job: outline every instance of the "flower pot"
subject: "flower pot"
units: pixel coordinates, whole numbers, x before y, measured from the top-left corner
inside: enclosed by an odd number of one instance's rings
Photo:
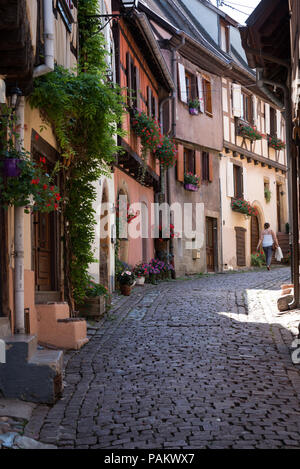
[[[130,296],[132,287],[131,285],[124,284],[120,284],[120,290],[122,295],[126,296]]]
[[[192,191],[198,191],[199,188],[197,188],[199,187],[193,184],[184,184],[184,186],[185,190]]]
[[[136,285],[138,285],[143,286],[145,282],[145,277],[143,276],[139,277],[137,277],[136,280]]]
[[[19,159],[11,158],[7,158],[3,160],[4,166],[3,164],[4,170],[4,175],[7,177],[17,177],[20,175],[21,169],[20,169],[18,164],[21,160]]]
[[[189,108],[189,113],[192,115],[198,115],[199,113],[198,109],[194,108]]]

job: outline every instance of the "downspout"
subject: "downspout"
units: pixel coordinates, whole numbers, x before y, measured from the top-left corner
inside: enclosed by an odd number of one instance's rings
[[[15,334],[25,334],[24,301],[24,207],[15,206],[14,209],[14,298],[15,320]],[[21,97],[16,111],[17,121],[19,128],[19,135],[16,142],[16,147],[18,151],[22,151],[24,144],[24,118],[25,100],[23,96]]]
[[[25,334],[24,303],[24,207],[15,207],[14,208],[14,291],[15,325],[15,332],[18,334]],[[33,78],[41,76],[54,70],[54,20],[52,6],[52,0],[43,0],[44,24],[44,49],[45,63],[35,68],[33,72]],[[22,96],[16,112],[18,124],[20,128],[18,140],[16,142],[16,147],[20,152],[24,146],[24,118],[25,100]]]
[[[33,76],[35,78],[50,72],[54,70],[54,17],[52,7],[52,0],[43,0],[44,24],[44,58],[45,56],[44,64],[39,65],[34,69]]]
[[[295,152],[292,146],[292,109],[288,87],[282,83],[279,83],[262,78],[262,69],[257,69],[257,84],[259,88],[271,98],[276,105],[277,98],[267,89],[265,85],[269,85],[277,87],[283,90],[284,96],[284,102],[286,125],[286,145],[287,157],[288,179],[289,218],[292,223],[292,253],[291,257],[293,260],[291,268],[292,280],[294,284],[294,301],[289,305],[289,309],[295,309],[299,307],[299,238],[298,207],[297,174],[297,160]],[[281,104],[280,108],[283,108],[282,103]]]
[[[172,126],[171,135],[174,139],[176,136],[176,116],[177,94],[178,87],[177,74],[177,51],[185,45],[185,38],[181,36],[181,43],[176,47],[172,47],[171,71],[173,80],[175,86],[174,87],[172,99]],[[171,204],[171,189],[170,191],[171,184],[171,180],[170,167],[167,171],[167,201],[170,208]],[[170,238],[170,253],[174,270],[175,268],[174,261],[174,242],[173,238]],[[172,277],[176,279],[176,275],[175,270],[172,273]],[[174,220],[170,220],[173,224]]]
[[[173,98],[173,96],[171,95],[169,96],[168,96],[160,102],[159,108],[160,120],[160,126],[161,134],[163,134],[163,129],[164,125],[163,118],[163,107],[167,102]],[[161,193],[164,194],[165,194],[165,171],[166,171],[163,165],[161,164],[160,164],[161,184]],[[169,128],[167,133],[169,133]]]

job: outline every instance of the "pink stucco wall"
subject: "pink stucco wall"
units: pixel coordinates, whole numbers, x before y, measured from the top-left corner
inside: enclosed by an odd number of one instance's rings
[[[128,200],[129,204],[144,202],[148,208],[148,217],[149,237],[145,242],[147,245],[147,262],[154,257],[154,241],[151,237],[151,203],[154,203],[154,193],[153,188],[148,188],[141,185],[137,181],[120,170],[116,168],[114,173],[115,181],[116,201],[121,188],[124,193],[128,194]],[[142,261],[142,238],[133,239],[129,237],[128,245],[128,263],[131,267]]]

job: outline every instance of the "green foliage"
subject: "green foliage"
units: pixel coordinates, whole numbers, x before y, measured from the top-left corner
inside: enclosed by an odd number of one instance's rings
[[[267,203],[269,203],[271,199],[271,195],[272,195],[271,191],[266,187],[264,190],[264,196]]]
[[[102,34],[97,33],[97,24],[88,16],[97,14],[98,2],[94,0],[83,0],[78,3],[78,17],[80,36],[80,58],[78,70],[71,72],[57,66],[54,71],[37,79],[30,100],[32,107],[39,108],[46,123],[52,127],[61,150],[64,182],[63,186],[65,201],[63,213],[65,222],[64,242],[65,246],[65,264],[69,295],[69,303],[83,303],[89,279],[88,271],[90,263],[95,261],[92,250],[92,245],[94,238],[96,215],[92,205],[97,196],[94,184],[102,175],[110,175],[110,166],[115,160],[115,156],[120,149],[116,145],[115,136],[121,133],[119,130],[124,109],[124,100],[118,86],[107,82],[104,42]]]
[[[266,265],[266,259],[263,250],[259,251],[261,252],[258,252],[251,254],[251,265],[257,267],[261,267],[265,265]]]
[[[86,289],[86,297],[89,298],[95,298],[101,296],[109,297],[108,291],[106,287],[104,285],[100,284],[97,283],[91,280],[90,281],[90,282]]]

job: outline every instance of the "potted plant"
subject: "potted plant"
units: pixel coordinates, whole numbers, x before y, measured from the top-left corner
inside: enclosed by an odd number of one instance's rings
[[[104,314],[109,301],[110,296],[107,288],[103,285],[90,280],[90,281],[86,288],[85,295],[84,304],[77,306],[81,316],[86,317],[90,317],[100,319]]]
[[[282,150],[286,148],[286,144],[280,138],[279,140],[276,136],[270,137],[272,136],[268,136],[268,145],[276,150]]]
[[[264,192],[264,196],[267,203],[269,203],[271,199],[271,192],[269,188],[265,187]]]
[[[18,161],[19,177],[0,177],[0,187],[1,199],[0,204],[5,208],[11,205],[21,207],[25,207],[25,212],[33,211],[50,212],[54,210],[58,210],[61,198],[57,186],[53,183],[54,177],[59,168],[59,164],[56,165],[51,175],[48,174],[45,166],[46,162],[46,158],[41,156],[39,162],[32,161],[29,153],[22,151],[22,158]],[[0,161],[0,168],[3,167],[3,161]]]
[[[134,269],[134,274],[136,278],[136,285],[138,285],[143,286],[145,282],[146,278],[149,274],[149,265],[145,263],[139,263],[141,264],[137,264]]]
[[[189,111],[191,115],[198,115],[199,113],[199,104],[200,106],[199,100],[197,97],[196,99],[188,101]]]
[[[128,270],[120,272],[117,276],[117,279],[119,283],[120,287],[121,294],[125,296],[130,296],[131,292],[131,289],[133,285],[135,280],[135,276],[133,272],[129,270]]]
[[[252,126],[249,124],[240,123],[238,129],[238,135],[243,137],[248,138],[252,141],[257,140],[261,140],[263,136],[257,129],[256,126]]]
[[[197,175],[190,172],[184,174],[184,188],[189,191],[198,191],[199,187],[199,183],[200,179]]]
[[[171,138],[166,135],[165,135],[161,137],[160,141],[155,150],[155,156],[160,162],[162,166],[166,169],[170,167],[175,166],[174,165],[176,161],[177,150],[176,146],[174,142]]]
[[[258,212],[256,208],[251,206],[251,204],[247,201],[243,199],[233,199],[232,198],[231,205],[232,210],[237,212],[242,213],[248,216],[258,216]]]

